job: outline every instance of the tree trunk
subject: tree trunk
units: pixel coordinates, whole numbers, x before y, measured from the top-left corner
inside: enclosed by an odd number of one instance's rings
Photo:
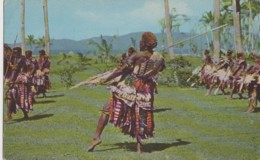
[[[164,0],[165,8],[165,19],[166,31],[168,43],[169,51],[170,59],[171,61],[174,60],[174,52],[173,39],[171,31],[170,18],[169,8],[169,4],[168,0]]]
[[[47,0],[43,0],[43,5],[44,17],[45,33],[45,50],[47,55],[49,56],[50,54],[50,38],[49,33],[48,18],[47,4]]]
[[[214,58],[216,58],[218,60],[220,57],[220,30],[218,29],[213,32],[214,34],[214,38],[213,42],[214,46]],[[220,24],[220,0],[214,0],[214,28],[218,27]]]
[[[248,33],[249,39],[248,37],[249,41],[249,45],[248,43],[249,47],[251,42],[251,50],[255,49],[254,48],[254,35],[252,31],[251,33],[251,30],[253,31],[254,30],[250,28],[252,27],[250,26],[252,26],[253,29],[253,22],[252,11],[252,6],[250,1],[248,1],[249,15],[248,22],[249,20],[248,25]]]
[[[25,55],[26,46],[25,43],[25,0],[22,0],[21,3],[21,8],[22,6],[21,13],[21,43],[22,55]]]
[[[233,20],[234,26],[235,36],[234,36],[236,44],[236,48],[237,52],[241,52],[242,54],[243,50],[242,44],[241,29],[240,13],[240,0],[232,0],[233,4],[232,2],[233,8]]]

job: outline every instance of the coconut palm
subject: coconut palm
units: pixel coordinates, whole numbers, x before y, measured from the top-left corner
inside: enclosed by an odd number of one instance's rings
[[[258,29],[257,28],[256,24],[254,20],[257,15],[260,14],[260,1],[254,0],[245,0],[241,5],[241,19],[242,27],[246,36],[244,37],[244,41],[247,45],[246,49],[249,50],[249,49],[253,50],[254,49],[255,41],[254,39],[256,38],[254,34],[254,31]]]
[[[98,51],[101,55],[99,56],[103,62],[103,60],[107,60],[108,59],[110,55],[109,55],[112,49],[112,44],[113,42],[116,38],[116,36],[113,36],[111,40],[109,41],[111,42],[107,42],[107,41],[101,34],[100,38],[100,42],[95,41],[92,39],[88,41],[88,45],[92,45],[96,47]]]
[[[169,4],[168,0],[164,0],[165,10],[165,21],[166,31],[168,43],[169,50],[170,60],[173,61],[174,59],[174,53],[173,42],[173,38],[171,30],[170,14],[169,9]]]
[[[219,59],[220,55],[220,32],[219,30],[215,30],[214,33],[214,38],[213,42],[214,46],[214,56],[215,58]],[[214,27],[218,27],[220,24],[220,0],[214,0]]]
[[[234,39],[235,37],[236,48],[237,52],[241,52],[242,54],[243,50],[242,43],[241,28],[240,13],[240,0],[232,0],[233,13],[233,17],[234,29],[235,34]]]
[[[43,6],[44,16],[45,32],[45,50],[47,55],[49,56],[50,52],[50,39],[49,32],[48,17],[48,13],[47,4],[47,0],[43,0]]]
[[[33,47],[36,43],[36,38],[35,40],[34,35],[28,35],[26,39],[24,40],[26,40],[26,44],[29,45],[30,45],[31,50],[33,50]]]
[[[182,14],[177,14],[177,12],[176,8],[172,8],[170,16],[170,21],[171,25],[170,23],[171,30],[175,30],[175,31],[179,32],[180,26],[184,24],[185,23],[190,20],[187,16],[188,15]]]
[[[165,51],[165,29],[166,27],[165,22],[165,18],[163,18],[158,21],[158,22],[161,28],[161,32],[162,46],[161,45],[162,48],[161,49],[163,54]]]
[[[22,55],[25,55],[26,46],[25,43],[25,0],[22,0],[21,3],[21,8],[22,6],[21,11],[21,43]]]
[[[210,29],[211,28],[213,28],[214,24],[214,16],[212,12],[210,11],[208,12],[206,12],[204,13],[199,21],[203,24],[203,28],[204,27],[206,31]],[[207,43],[208,45],[208,49],[211,49],[210,44],[211,42],[209,40],[208,34],[206,34]]]
[[[44,49],[45,47],[45,37],[44,36],[42,37],[37,40],[36,41],[37,48]]]

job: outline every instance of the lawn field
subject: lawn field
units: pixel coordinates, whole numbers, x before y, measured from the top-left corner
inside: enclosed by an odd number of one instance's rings
[[[46,98],[36,97],[37,102],[34,106],[34,110],[29,114],[30,118],[25,121],[22,119],[23,115],[21,111],[14,115],[12,120],[3,124],[3,158],[7,160],[119,160],[260,160],[260,115],[259,104],[256,113],[245,113],[248,103],[247,99],[239,100],[236,94],[232,100],[228,100],[225,95],[217,95],[205,96],[206,91],[203,87],[193,88],[170,87],[163,85],[158,86],[158,93],[155,97],[155,133],[154,137],[144,141],[142,154],[136,153],[136,140],[121,133],[119,129],[110,124],[107,125],[102,136],[103,142],[91,153],[86,152],[88,146],[91,142],[103,104],[109,99],[110,94],[105,86],[88,87],[84,86],[70,90],[65,88],[60,84],[58,74],[50,75],[52,83],[52,89],[48,91]],[[91,69],[85,71],[79,72],[74,75],[76,82],[80,82],[98,71]],[[4,108],[3,113],[6,114],[6,102],[3,103]],[[55,58],[53,64],[55,70]]]
[[[243,159],[257,160],[260,159],[260,112],[252,113],[247,113],[243,112],[247,105],[247,100],[238,100],[236,96],[233,100],[227,100],[224,96],[220,95],[204,96],[206,91],[204,89],[182,88],[159,86],[159,95],[156,95],[155,104],[155,136],[148,140],[144,141],[143,149],[143,153],[139,154],[135,152],[135,140],[130,137],[121,134],[119,129],[110,124],[106,127],[102,137],[103,143],[96,148],[95,152],[87,154],[86,150],[93,136],[102,105],[108,100],[109,94],[105,86],[99,86],[97,87],[82,87],[71,90],[60,89],[56,90],[50,90],[47,94],[48,98],[36,98],[37,102],[34,106],[34,110],[30,114],[30,119],[26,121],[21,120],[23,115],[20,110],[14,117],[12,121],[3,124],[3,134],[3,148],[4,158],[9,160],[50,159],[84,159],[88,160],[127,159],[131,160],[138,159],[199,159],[232,159],[236,160]]]

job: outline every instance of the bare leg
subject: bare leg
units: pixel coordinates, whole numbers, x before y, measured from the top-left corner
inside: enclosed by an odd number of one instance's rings
[[[212,85],[214,84],[210,85],[208,91],[207,90],[206,96],[209,96],[210,95],[214,85]]]
[[[142,148],[141,137],[139,136],[137,136],[136,140],[137,138],[137,152],[140,153],[141,153],[141,146]]]
[[[105,112],[105,108],[106,110],[109,106],[109,104],[107,104],[104,106],[104,112],[101,113],[101,116],[100,116],[96,130],[96,132],[91,145],[89,146],[87,150],[88,152],[92,152],[95,148],[98,145],[102,142],[101,139],[101,135],[104,129],[108,122],[109,116],[108,114],[104,113]]]
[[[235,92],[235,87],[233,85],[233,88],[232,88],[229,96],[228,99],[232,99],[233,98],[234,90]]]
[[[11,99],[8,99],[7,102],[7,114],[5,120],[6,122],[12,119],[12,114],[11,107],[12,103],[11,105],[12,102]]]
[[[29,119],[28,113],[26,112],[24,108],[21,108],[22,112],[23,110],[24,118],[25,120]]]
[[[250,113],[255,111],[253,110],[255,109],[257,105],[256,92],[256,88],[254,88],[253,92],[250,97],[249,100],[249,104],[247,110],[245,111]]]
[[[243,99],[244,98],[241,91],[240,93],[239,91],[238,96],[239,94],[239,99]]]

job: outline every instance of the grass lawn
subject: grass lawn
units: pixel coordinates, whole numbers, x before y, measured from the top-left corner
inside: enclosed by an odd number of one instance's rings
[[[108,124],[104,131],[102,138],[103,142],[91,153],[87,153],[86,150],[91,141],[94,134],[102,106],[109,98],[110,94],[106,86],[88,87],[84,86],[71,90],[64,89],[61,85],[58,76],[55,74],[50,76],[53,87],[47,94],[47,98],[36,98],[37,103],[34,106],[34,110],[29,114],[30,119],[26,121],[22,120],[23,115],[21,111],[14,115],[12,120],[3,124],[3,150],[4,158],[8,160],[120,160],[192,160],[213,160],[217,159],[240,160],[260,160],[260,111],[253,113],[245,113],[244,111],[248,104],[248,100],[239,100],[236,94],[232,100],[228,100],[225,96],[219,95],[205,96],[206,90],[202,88],[189,88],[169,87],[160,85],[158,88],[159,93],[155,98],[155,137],[144,141],[143,148],[143,153],[139,154],[135,152],[136,148],[136,142],[133,138],[123,135],[118,128],[115,128],[112,124]],[[76,73],[74,81],[79,82],[91,75],[93,75],[98,71],[92,68],[80,73]],[[63,66],[55,66],[55,56],[53,61],[52,61],[54,68]],[[4,109],[3,113],[6,113],[6,103],[4,102]]]
[[[4,142],[3,146],[4,158],[9,159],[56,159],[98,159],[132,159],[219,159],[260,159],[260,119],[259,112],[250,114],[243,112],[247,105],[247,100],[238,100],[236,96],[234,100],[228,100],[223,96],[219,95],[205,96],[205,89],[179,88],[160,86],[159,93],[156,97],[155,104],[156,108],[155,113],[155,120],[156,124],[155,137],[145,141],[143,147],[143,153],[138,155],[135,151],[135,139],[121,134],[119,129],[110,124],[106,128],[102,137],[104,142],[96,148],[95,152],[87,154],[86,150],[93,136],[102,105],[108,100],[109,94],[104,85],[97,87],[81,87],[73,90],[57,89],[50,90],[47,98],[38,98],[36,103],[28,121],[23,121],[21,111],[14,115],[12,121],[3,124],[4,134]]]

